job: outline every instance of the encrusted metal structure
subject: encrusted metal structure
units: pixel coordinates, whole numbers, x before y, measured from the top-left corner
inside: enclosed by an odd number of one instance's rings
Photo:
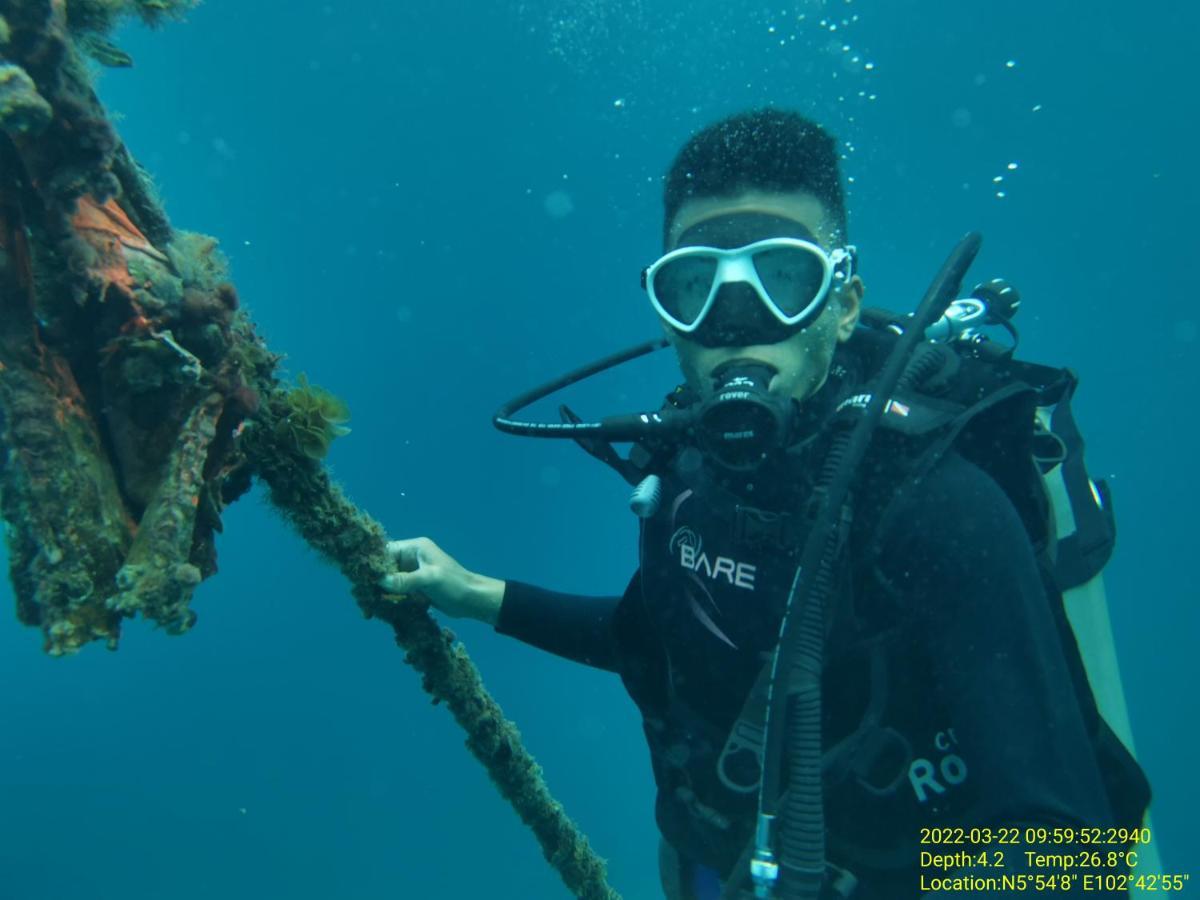
[[[452,633],[439,627],[420,598],[389,598],[377,586],[388,565],[383,528],[347,499],[320,462],[333,439],[347,432],[345,404],[306,380],[289,386],[277,379],[278,358],[260,339],[240,302],[214,238],[173,229],[156,198],[151,182],[122,144],[93,90],[83,54],[105,65],[129,65],[129,58],[105,38],[115,20],[132,14],[152,25],[187,12],[190,0],[0,0],[0,482],[0,509],[6,522],[18,619],[42,632],[46,652],[62,657],[98,640],[116,649],[122,620],[139,614],[180,635],[196,623],[190,602],[196,586],[217,573],[216,538],[223,510],[260,478],[271,499],[304,539],[343,572],[364,615],[388,622],[434,703],[445,703],[467,734],[466,744],[534,835],[570,890],[582,898],[615,898],[602,863],[547,789],[537,766]]]

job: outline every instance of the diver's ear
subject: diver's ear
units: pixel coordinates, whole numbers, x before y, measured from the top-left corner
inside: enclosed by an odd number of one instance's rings
[[[859,319],[862,299],[865,293],[865,285],[860,276],[854,275],[839,293],[838,326],[837,336],[839,342],[846,342],[852,336]]]

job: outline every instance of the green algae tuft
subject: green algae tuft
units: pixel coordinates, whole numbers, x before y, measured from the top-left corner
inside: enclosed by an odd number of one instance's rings
[[[325,457],[333,440],[350,432],[349,428],[343,424],[349,420],[349,409],[343,401],[324,389],[310,384],[305,373],[298,375],[297,386],[288,391],[286,399],[289,411],[279,424],[296,449],[311,459],[318,460]]]

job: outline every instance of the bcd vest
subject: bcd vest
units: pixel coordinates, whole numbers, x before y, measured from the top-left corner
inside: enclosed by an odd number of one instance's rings
[[[712,475],[695,451],[685,448],[660,467],[663,499],[655,515],[641,523],[639,591],[659,644],[628,663],[621,675],[642,713],[657,789],[656,818],[666,838],[689,857],[727,874],[751,837],[758,796],[761,729],[756,727],[755,690],[773,653],[786,596],[809,528],[812,477],[824,446],[820,435],[789,453],[782,466],[732,485]],[[1043,563],[1048,594],[1062,621],[1060,596],[1054,581],[1048,505],[1034,462],[1032,429],[1037,396],[1026,384],[986,384],[976,378],[968,402],[925,396],[899,397],[883,424],[848,510],[838,596],[828,628],[822,734],[829,862],[838,868],[909,871],[918,855],[916,823],[967,816],[976,798],[965,760],[957,755],[953,724],[931,696],[932,668],[874,562],[905,494],[952,449],[980,465],[1000,484],[1016,508]],[[1080,698],[1118,821],[1140,824],[1149,789],[1136,764],[1096,714],[1072,639],[1064,638]],[[825,393],[835,400],[851,395],[852,371],[843,367]],[[662,660],[652,672],[647,659]]]

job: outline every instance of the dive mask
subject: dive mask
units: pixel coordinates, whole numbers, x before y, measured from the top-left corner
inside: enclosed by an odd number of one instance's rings
[[[849,246],[826,253],[809,230],[795,220],[760,212],[739,212],[700,222],[680,234],[679,245],[642,271],[642,285],[659,316],[675,331],[705,347],[746,346],[776,343],[810,326],[824,310],[832,290],[848,283],[854,272],[855,247]]]

